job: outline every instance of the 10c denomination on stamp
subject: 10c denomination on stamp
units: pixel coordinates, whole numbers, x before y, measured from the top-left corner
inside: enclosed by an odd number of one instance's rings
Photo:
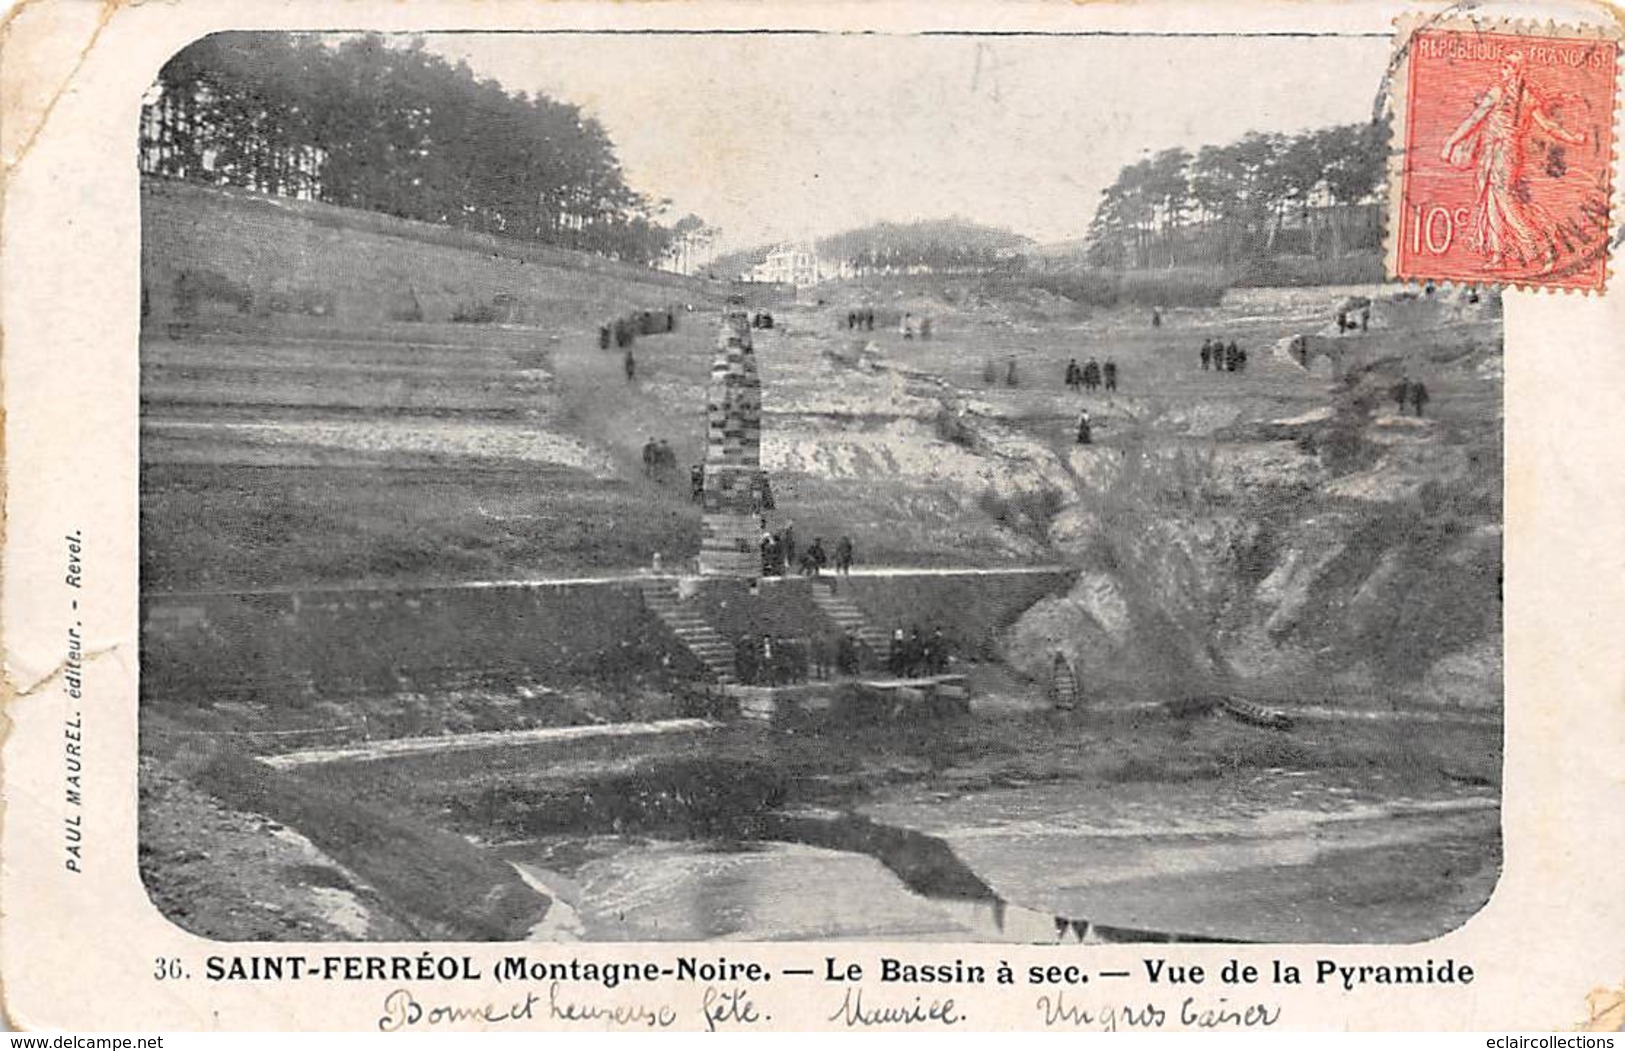
[[[1395,41],[1400,61],[1395,79],[1397,124],[1389,190],[1388,272],[1394,279],[1602,291],[1608,274],[1619,62],[1617,37],[1603,29],[1415,19],[1401,24]]]

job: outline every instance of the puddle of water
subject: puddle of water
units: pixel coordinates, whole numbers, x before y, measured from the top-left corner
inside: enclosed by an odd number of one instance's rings
[[[1378,777],[1352,783],[1348,773],[1271,771],[1251,779],[1212,783],[1176,793],[1164,785],[1038,785],[961,795],[916,791],[869,805],[863,815],[808,810],[757,816],[750,843],[563,837],[509,844],[504,851],[522,871],[541,873],[554,857],[574,854],[573,883],[536,875],[579,923],[579,936],[590,940],[900,940],[1034,943],[1157,940],[1156,931],[1218,939],[1302,941],[1422,940],[1457,925],[1487,897],[1498,866],[1498,810],[1493,796],[1473,793],[1412,800],[1391,795]]]
[[[864,855],[783,842],[711,847],[690,842],[657,841],[629,845],[583,866],[574,882],[575,897],[564,901],[565,912],[578,922],[578,936],[587,940],[726,940],[730,941],[853,940],[996,942],[1039,944],[1078,940],[1081,931],[1051,915],[1008,905],[997,899],[934,898],[912,892],[878,860]],[[512,862],[530,882],[556,895],[561,884],[547,884],[526,861]],[[559,940],[556,929],[532,931],[532,940]],[[530,852],[522,844],[507,848],[518,857]]]
[[[926,802],[917,795],[892,798],[865,808],[871,818],[938,837],[1001,896],[1036,909],[1132,927],[1229,936],[1246,940],[1411,941],[1437,935],[1460,923],[1486,900],[1499,866],[1499,800],[1492,791],[1457,791],[1423,797],[1401,794],[1389,778],[1352,771],[1265,771],[1252,778],[1173,787],[1146,783],[1100,786],[1069,784],[1038,785]]]

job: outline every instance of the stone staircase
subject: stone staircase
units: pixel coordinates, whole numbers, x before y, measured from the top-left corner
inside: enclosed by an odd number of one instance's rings
[[[672,631],[721,684],[737,683],[735,650],[733,645],[712,627],[696,611],[684,608],[678,597],[675,585],[669,580],[651,580],[638,583],[645,605],[668,629]]]
[[[815,605],[847,634],[865,646],[874,662],[885,663],[890,646],[890,637],[886,632],[873,626],[859,607],[854,603],[838,594],[834,577],[812,579],[811,597]]]

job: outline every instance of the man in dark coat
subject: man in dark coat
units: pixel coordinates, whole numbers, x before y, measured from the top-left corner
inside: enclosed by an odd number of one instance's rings
[[[1103,365],[1104,386],[1107,391],[1115,391],[1117,388],[1117,366],[1113,360],[1109,359]]]
[[[1410,400],[1411,384],[1410,378],[1406,375],[1391,390],[1391,395],[1397,403],[1398,411],[1403,414]]]
[[[844,534],[837,542],[835,554],[835,563],[836,571],[842,575],[849,575],[850,570],[853,560],[854,551],[851,539]]]
[[[1410,386],[1410,401],[1418,417],[1423,416],[1425,407],[1430,398],[1425,386],[1419,379]]]
[[[842,674],[853,675],[859,673],[859,656],[857,647],[851,636],[842,631],[837,641],[837,651],[836,664],[838,671]]]
[[[812,576],[817,577],[821,574],[827,563],[827,556],[822,544],[821,537],[816,537],[807,550],[806,554],[810,564]]]
[[[1076,389],[1079,383],[1079,367],[1075,358],[1069,360],[1065,370],[1065,384],[1068,389]]]
[[[1209,368],[1212,357],[1212,342],[1210,338],[1205,338],[1200,351],[1200,360],[1202,369],[1206,372]]]
[[[755,685],[758,679],[760,670],[760,658],[757,650],[756,641],[752,636],[740,636],[735,646],[736,658],[736,672],[741,682],[747,685]]]
[[[819,632],[810,639],[810,653],[812,677],[821,680],[829,679],[835,661],[834,642],[828,632]]]
[[[917,625],[912,627],[905,649],[905,664],[907,676],[911,678],[918,677],[920,673],[923,654],[923,642]]]

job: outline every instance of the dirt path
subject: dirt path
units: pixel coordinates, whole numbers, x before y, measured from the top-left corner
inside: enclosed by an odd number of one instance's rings
[[[657,721],[483,732],[394,739],[370,742],[363,746],[290,752],[262,758],[261,762],[278,769],[339,762],[362,762],[414,755],[437,754],[501,747],[570,742],[603,737],[641,738],[661,735],[695,733],[715,729],[719,724],[705,719],[688,718]]]

